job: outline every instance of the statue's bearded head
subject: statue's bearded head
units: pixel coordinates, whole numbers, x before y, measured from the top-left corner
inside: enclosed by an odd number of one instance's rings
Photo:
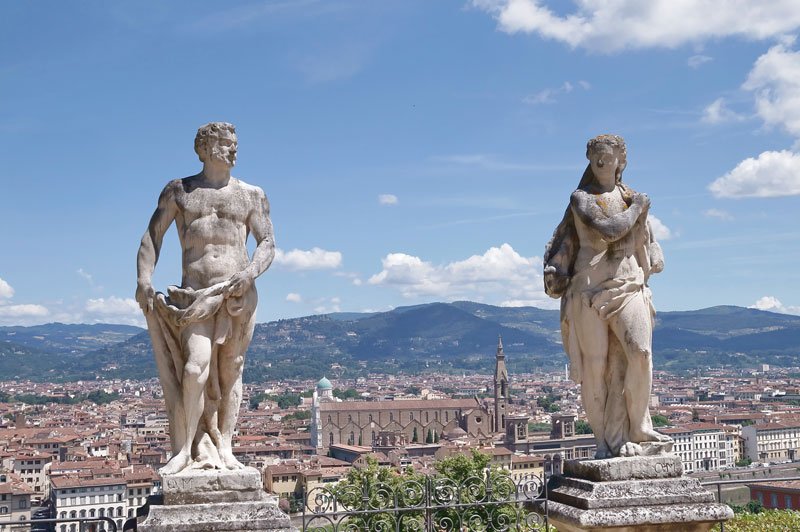
[[[212,162],[220,162],[226,164],[231,167],[235,165],[237,149],[237,139],[235,128],[232,124],[224,122],[211,122],[199,128],[195,139],[194,148],[199,158],[203,163]]]
[[[589,140],[587,144],[586,156],[590,162],[590,166],[600,161],[604,160],[603,154],[613,154],[617,161],[616,175],[615,176],[618,183],[621,181],[621,177],[627,163],[627,154],[625,142],[623,138],[617,135],[603,134]]]

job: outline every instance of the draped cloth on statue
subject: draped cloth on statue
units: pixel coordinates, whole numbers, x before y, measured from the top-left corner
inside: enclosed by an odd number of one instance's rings
[[[217,452],[221,439],[217,412],[221,397],[218,366],[218,347],[225,345],[233,335],[233,319],[239,316],[250,315],[256,311],[257,295],[254,285],[240,297],[226,295],[227,281],[202,289],[182,288],[174,286],[168,287],[167,294],[158,291],[154,300],[154,312],[148,315],[148,323],[156,356],[162,359],[162,367],[166,365],[173,389],[180,390],[187,357],[184,348],[184,332],[190,324],[213,319],[212,355],[209,367],[209,374],[204,394],[205,404],[204,410],[193,445],[194,468],[224,468]],[[171,416],[182,415],[172,410]],[[176,426],[171,418],[170,427]]]

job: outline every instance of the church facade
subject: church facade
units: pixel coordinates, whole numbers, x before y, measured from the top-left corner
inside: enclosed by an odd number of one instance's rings
[[[505,433],[505,412],[508,401],[508,376],[501,340],[497,349],[494,383],[494,405],[476,398],[466,399],[368,401],[338,401],[332,396],[332,384],[325,377],[318,383],[313,396],[311,426],[311,443],[317,450],[317,454],[324,454],[334,444],[358,445],[368,447],[380,446],[380,438],[392,433],[409,443],[422,443],[466,435],[483,439],[491,438],[494,433]]]

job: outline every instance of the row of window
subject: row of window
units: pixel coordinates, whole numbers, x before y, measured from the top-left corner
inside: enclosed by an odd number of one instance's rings
[[[116,508],[109,507],[107,513],[105,508],[101,508],[98,510],[93,509],[76,511],[74,510],[68,513],[65,510],[60,513],[60,519],[73,518],[81,518],[108,517],[114,517],[116,511],[116,516],[121,517],[123,516],[123,509],[121,506]]]
[[[439,412],[434,410],[434,420],[439,422]],[[425,412],[424,415],[425,421],[426,423],[430,421],[429,412]],[[449,411],[445,411],[444,414],[445,422],[449,422]],[[389,416],[389,422],[394,421],[394,413],[390,411]],[[409,412],[409,418],[412,422],[415,418],[413,412]],[[373,414],[368,414],[368,422],[373,422]],[[348,414],[348,422],[352,422],[354,417],[350,414]],[[332,415],[328,415],[328,422],[332,424]],[[458,411],[454,411],[454,418],[458,418]]]

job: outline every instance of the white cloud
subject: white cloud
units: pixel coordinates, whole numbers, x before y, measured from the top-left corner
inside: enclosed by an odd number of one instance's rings
[[[786,306],[774,296],[765,296],[761,298],[748,308],[780,313],[800,315],[800,306]]]
[[[302,301],[302,297],[300,294],[296,293],[288,293],[285,299],[288,302],[297,303],[301,303]]]
[[[383,269],[368,280],[369,284],[395,287],[404,297],[435,297],[447,300],[466,299],[499,303],[516,300],[526,300],[537,306],[553,307],[555,303],[543,292],[541,272],[542,268],[541,257],[523,257],[508,244],[491,248],[481,255],[474,255],[466,259],[442,265],[435,265],[418,257],[402,253],[391,253],[382,260]]]
[[[44,306],[36,304],[20,304],[16,305],[6,305],[0,306],[0,318],[35,318],[47,316],[49,314],[49,310]]]
[[[379,204],[384,205],[396,205],[398,202],[398,197],[393,194],[380,194],[378,197]]]
[[[523,98],[523,103],[534,105],[555,103],[557,95],[570,93],[574,90],[574,86],[570,81],[565,81],[560,87],[554,88],[547,88]],[[591,86],[588,82],[581,80],[577,82],[580,87],[585,90],[589,90]]]
[[[742,88],[755,93],[756,111],[767,125],[781,127],[794,136],[800,139],[800,52],[789,49],[786,41],[771,48],[763,55],[758,58]]]
[[[648,214],[648,220],[650,223],[651,228],[653,232],[653,235],[657,241],[662,241],[671,239],[674,236],[671,230],[658,218],[651,214]]]
[[[93,284],[93,276],[89,273],[82,269],[84,268],[80,268],[75,272],[89,283],[89,284]]]
[[[121,298],[114,296],[107,298],[88,299],[86,303],[85,310],[90,313],[100,316],[107,317],[112,316],[129,317],[134,316],[139,317],[142,312],[137,302],[131,298]]]
[[[784,150],[782,151],[767,151],[762,153],[756,158],[748,158],[741,162],[731,171],[719,178],[709,185],[709,190],[717,197],[770,197],[800,195],[800,154]]]
[[[692,56],[688,58],[687,63],[690,68],[696,69],[704,64],[709,62],[713,60],[712,57],[700,54]]]
[[[724,98],[720,97],[715,100],[705,108],[701,120],[706,123],[711,124],[716,124],[729,122],[740,121],[744,119],[744,117],[727,107],[726,103]]]
[[[610,52],[628,48],[674,48],[680,45],[731,36],[759,39],[773,38],[793,31],[800,27],[800,11],[795,0],[773,0],[767,5],[749,0],[709,0],[702,2],[663,0],[581,0],[575,12],[562,16],[553,12],[540,0],[471,0],[471,5],[488,12],[496,18],[500,30],[509,33],[534,33],[544,38],[562,42],[572,47],[583,47],[593,51]]]
[[[14,293],[14,289],[10,286],[11,285],[0,277],[0,299],[9,299],[13,297]]]
[[[310,250],[304,250],[296,249],[286,252],[277,248],[274,262],[290,270],[298,271],[302,271],[324,269],[334,269],[340,267],[342,262],[342,256],[341,252],[335,251],[328,251],[315,247]]]
[[[314,302],[318,305],[313,308],[314,312],[318,314],[324,314],[336,312],[341,312],[340,304],[341,302],[340,298],[336,297],[333,297],[328,299],[324,298],[320,298]]]
[[[705,217],[711,218],[715,218],[724,221],[733,221],[734,217],[726,211],[718,209],[712,208],[704,211],[703,213]]]

